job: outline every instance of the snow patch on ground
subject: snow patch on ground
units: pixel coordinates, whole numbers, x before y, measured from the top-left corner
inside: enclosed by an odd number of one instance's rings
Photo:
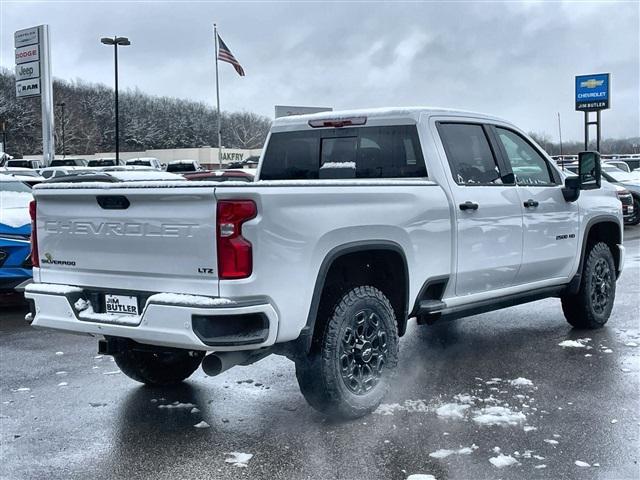
[[[559,444],[560,443],[556,440],[550,439],[544,439],[543,441],[549,444],[554,445],[554,446]]]
[[[210,426],[207,422],[203,421],[200,422],[194,425],[194,427],[200,429],[209,428]]]
[[[510,385],[513,386],[517,387],[522,386],[533,386],[533,382],[530,380],[523,377],[519,377],[517,378],[509,381]]]
[[[588,463],[583,461],[577,460],[576,459],[575,464],[576,466],[581,467],[589,467],[592,466]]]
[[[476,423],[483,425],[497,425],[501,426],[510,425],[516,425],[522,422],[526,421],[526,416],[521,412],[515,412],[506,407],[496,406],[486,407],[477,412],[473,418]]]
[[[454,454],[463,455],[471,454],[475,449],[476,451],[479,447],[473,443],[471,447],[463,447],[459,449],[455,450],[447,449],[440,449],[436,451],[429,454],[430,457],[435,458],[445,458],[449,456]]]
[[[11,389],[11,391],[15,393],[16,392],[29,392],[30,390],[30,388],[26,387],[18,387],[20,388]]]
[[[247,467],[248,462],[253,456],[253,454],[244,453],[240,452],[229,452],[225,454],[229,456],[225,460],[226,463],[229,463],[237,467]]]
[[[415,413],[425,413],[429,411],[429,408],[426,401],[418,399],[419,400],[406,400],[401,404],[397,403],[387,404],[381,404],[373,413],[381,415],[392,415],[397,412],[401,412],[403,411]]]
[[[156,408],[163,409],[191,409],[196,408],[196,405],[191,403],[183,403],[176,401],[175,403],[169,404],[158,405],[158,407]]]
[[[592,348],[587,346],[587,343],[592,340],[590,339],[592,338],[582,338],[584,339],[570,340],[566,340],[559,343],[558,345],[564,348]]]
[[[448,403],[441,406],[436,409],[436,413],[439,417],[448,418],[464,418],[465,411],[471,407],[465,404],[452,403]]]
[[[514,465],[515,464],[520,464],[517,460],[510,455],[499,454],[497,457],[493,457],[488,460],[493,465],[498,468],[502,468]]]
[[[412,474],[405,480],[438,480],[433,475],[427,474]]]

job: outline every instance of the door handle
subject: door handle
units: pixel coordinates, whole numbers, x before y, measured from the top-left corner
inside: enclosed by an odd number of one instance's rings
[[[466,201],[466,202],[459,204],[459,208],[464,211],[469,210],[477,210],[479,206],[478,204],[470,201]]]
[[[524,207],[529,208],[533,208],[538,207],[539,203],[539,202],[532,199],[528,199],[528,200],[524,202]]]

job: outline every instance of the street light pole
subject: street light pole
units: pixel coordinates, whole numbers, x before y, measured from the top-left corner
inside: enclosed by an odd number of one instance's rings
[[[119,164],[119,112],[118,89],[118,46],[127,46],[131,44],[127,37],[122,37],[114,36],[114,38],[106,37],[101,38],[101,43],[114,46],[115,84],[115,148],[116,164]]]
[[[62,149],[63,159],[65,158],[66,154],[65,133],[65,102],[61,102],[55,105],[61,107],[61,114],[62,134]]]

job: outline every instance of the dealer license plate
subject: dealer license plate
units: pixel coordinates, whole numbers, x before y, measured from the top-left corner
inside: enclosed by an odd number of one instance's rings
[[[116,295],[110,294],[105,294],[105,313],[112,314],[138,315],[138,304],[137,297],[133,296]]]

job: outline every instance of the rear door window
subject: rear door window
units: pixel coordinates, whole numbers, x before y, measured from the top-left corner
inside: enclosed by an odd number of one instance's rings
[[[503,184],[501,174],[496,160],[482,125],[459,123],[439,123],[438,128],[451,169],[454,180],[460,185],[476,185]]]
[[[263,162],[260,178],[264,180],[364,178],[407,178],[426,177],[427,174],[415,124],[406,126],[368,127],[312,130],[272,133]]]

